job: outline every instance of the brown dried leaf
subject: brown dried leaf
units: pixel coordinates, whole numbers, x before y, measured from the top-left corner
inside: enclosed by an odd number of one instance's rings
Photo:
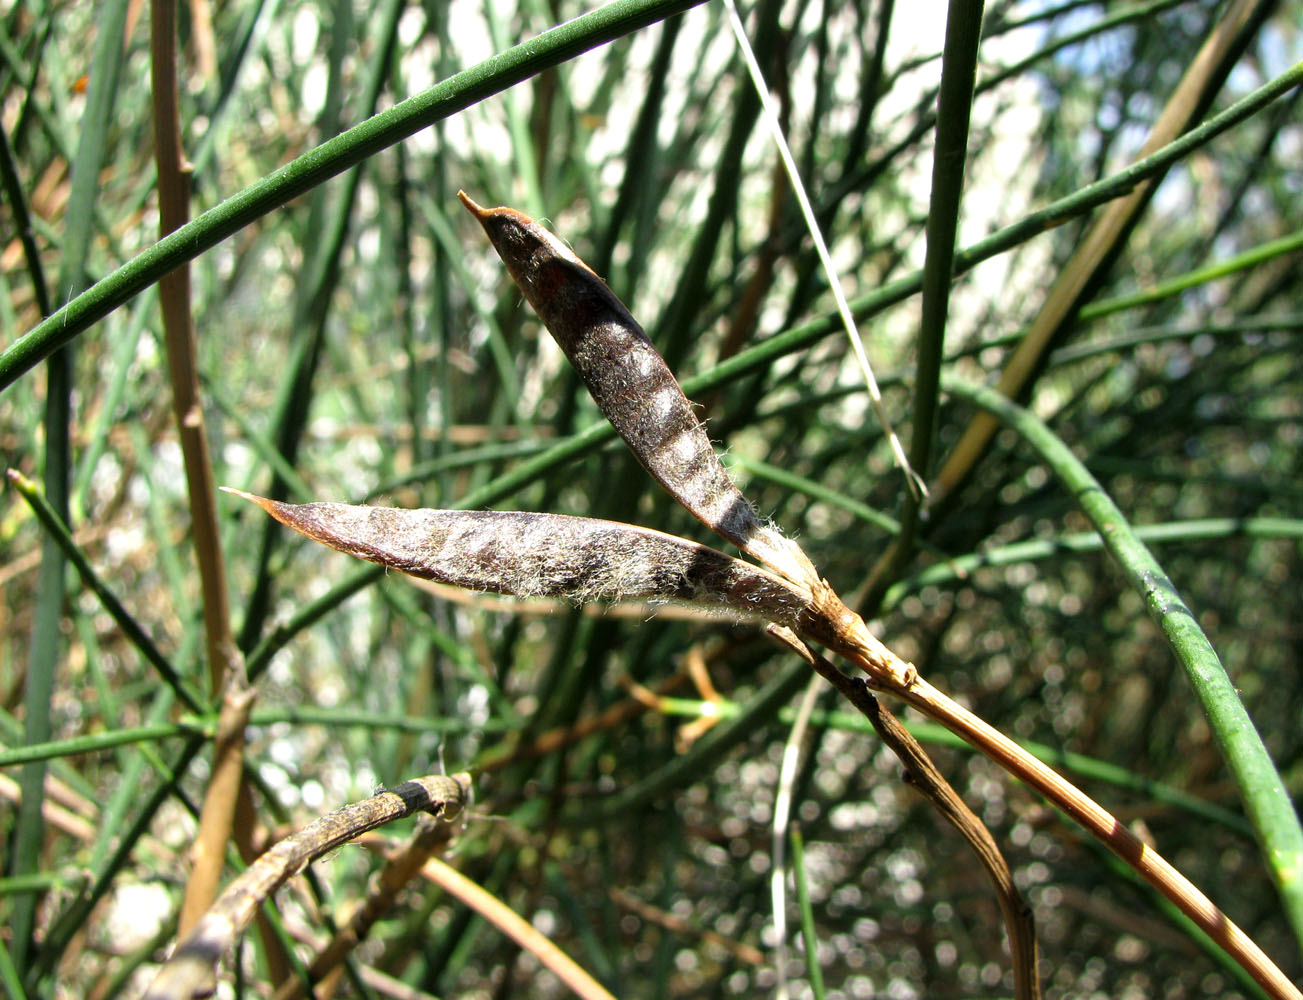
[[[460,191],[459,198],[479,221],[516,282],[574,366],[600,408],[650,474],[696,518],[747,553],[797,583],[810,588],[818,583],[818,575],[799,546],[759,520],[720,462],[701,423],[667,365],[628,310],[600,278],[558,238],[529,217],[511,208],[484,209]]]
[[[460,587],[522,597],[566,598],[574,602],[636,600],[687,604],[749,620],[774,622],[801,630],[813,598],[809,591],[772,573],[695,542],[637,526],[595,519],[543,513],[380,508],[325,502],[293,505],[225,489],[257,504],[288,527],[332,548],[415,576]]]

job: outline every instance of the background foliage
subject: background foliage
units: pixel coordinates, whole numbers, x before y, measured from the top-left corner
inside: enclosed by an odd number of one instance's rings
[[[601,419],[454,194],[543,216],[620,294],[691,391],[753,500],[803,544],[842,594],[859,594],[896,650],[1006,733],[1077,757],[1056,762],[1159,847],[1297,979],[1301,953],[1212,734],[1162,635],[1044,461],[1006,429],[945,509],[920,526],[922,550],[872,577],[905,495],[840,333],[822,322],[832,305],[718,6],[712,3],[584,53],[494,97],[469,92],[462,110],[241,228],[193,264],[193,312],[216,481],[286,498],[547,510],[631,521],[709,541],[624,451],[590,429]],[[310,545],[225,497],[220,505],[235,631],[259,690],[246,756],[258,823],[280,829],[415,774],[480,765],[477,810],[451,860],[531,919],[619,996],[721,996],[770,992],[769,827],[779,761],[805,670],[753,632],[716,621],[511,605],[480,595],[434,595]],[[1300,549],[1303,515],[1298,87],[1172,168],[1023,399],[1087,465],[1150,544],[1218,650],[1294,797],[1303,791]],[[173,689],[76,576],[41,576],[42,529],[13,489],[0,508],[0,739],[7,747],[105,734],[115,746],[62,745],[3,775],[5,985],[99,997],[150,971],[172,934],[208,767]],[[360,5],[270,0],[184,10],[182,120],[197,215],[380,110],[583,11],[573,3]],[[27,372],[0,395],[3,458],[50,488],[64,459],[47,448],[69,422],[67,511],[78,546],[207,710],[203,625],[156,295],[151,289],[97,322],[58,363]],[[898,779],[898,765],[854,719],[822,713],[805,748],[795,793],[822,977],[830,997],[1007,994],[1001,923],[983,877],[959,842]],[[743,11],[850,296],[869,295],[922,268],[944,8],[793,0]],[[1223,5],[991,4],[987,7],[957,243],[962,248],[1132,161]],[[157,241],[147,24],[129,4],[15,4],[0,12],[4,134],[55,308]],[[1077,831],[982,759],[941,746],[938,761],[998,837],[1036,909],[1049,996],[1224,996],[1251,989]],[[413,887],[354,963],[376,968],[432,995],[553,996],[559,988],[527,956],[434,890]],[[1026,238],[955,280],[944,344],[946,376],[979,383],[1000,368],[1094,218],[1086,214]],[[863,302],[859,314],[892,413],[908,440],[920,304],[913,293]],[[374,861],[350,848],[278,900],[281,934],[309,941],[362,889]],[[1257,21],[1207,116],[1284,72],[1300,58],[1299,5],[1289,1]],[[8,190],[0,310],[7,345],[48,312],[18,238],[23,218]],[[729,739],[691,743],[706,694],[688,679],[694,665],[707,671],[724,713],[748,713]],[[945,396],[933,435],[934,473],[976,410]],[[44,767],[45,822],[25,839],[16,800]],[[252,934],[243,957],[252,993],[268,974]],[[1197,272],[1289,236],[1252,265]],[[103,140],[100,165],[72,170],[91,133]],[[639,706],[632,685],[673,692],[678,700]],[[807,989],[808,961],[798,947],[791,974]],[[585,723],[564,746],[540,737]]]

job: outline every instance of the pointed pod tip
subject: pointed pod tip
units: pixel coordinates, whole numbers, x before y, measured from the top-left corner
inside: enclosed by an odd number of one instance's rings
[[[459,189],[458,197],[470,213],[478,220],[490,237],[491,241],[497,245],[497,240],[494,236],[494,229],[505,224],[526,227],[538,226],[530,217],[515,209],[505,206],[487,208],[478,204],[463,191]],[[540,232],[547,232],[540,227]]]
[[[462,190],[458,190],[457,196],[462,203],[476,218],[483,220],[486,216],[490,214],[490,210],[485,209],[477,203],[468,195]]]
[[[274,516],[277,516],[276,508],[277,506],[276,502],[236,488],[225,486],[221,486],[218,490],[236,496],[253,503],[261,507]]]

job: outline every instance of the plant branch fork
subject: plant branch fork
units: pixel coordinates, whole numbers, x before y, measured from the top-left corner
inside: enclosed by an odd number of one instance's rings
[[[879,640],[821,576],[799,545],[759,518],[721,464],[702,425],[662,357],[618,298],[566,244],[528,217],[511,208],[485,209],[460,192],[464,205],[481,224],[513,278],[568,357],[601,410],[652,477],[701,522],[762,565],[758,566],[695,542],[635,525],[545,513],[390,509],[332,503],[288,504],[240,493],[298,532],[346,553],[440,583],[524,597],[563,597],[575,601],[636,599],[687,604],[767,626],[800,652],[808,639],[843,657],[865,673],[869,687],[894,695],[940,723],[1072,817],[1177,906],[1278,1000],[1303,1000],[1303,995],[1250,939],[1178,871],[1078,788],[922,678],[916,669]]]

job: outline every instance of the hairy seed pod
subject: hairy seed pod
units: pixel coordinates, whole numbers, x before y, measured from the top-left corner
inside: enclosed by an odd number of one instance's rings
[[[598,275],[546,228],[513,208],[484,209],[460,191],[458,196],[481,224],[515,281],[572,363],[599,407],[650,474],[694,516],[724,538],[793,581],[811,588],[819,577],[799,546],[759,520],[720,462],[701,423],[667,365],[628,310]]]
[[[809,591],[772,573],[695,542],[637,526],[596,519],[543,513],[380,508],[327,502],[292,505],[226,489],[257,504],[288,527],[332,548],[415,576],[454,586],[521,597],[564,598],[575,602],[635,600],[686,604],[748,620],[761,620],[800,629],[813,599]]]

